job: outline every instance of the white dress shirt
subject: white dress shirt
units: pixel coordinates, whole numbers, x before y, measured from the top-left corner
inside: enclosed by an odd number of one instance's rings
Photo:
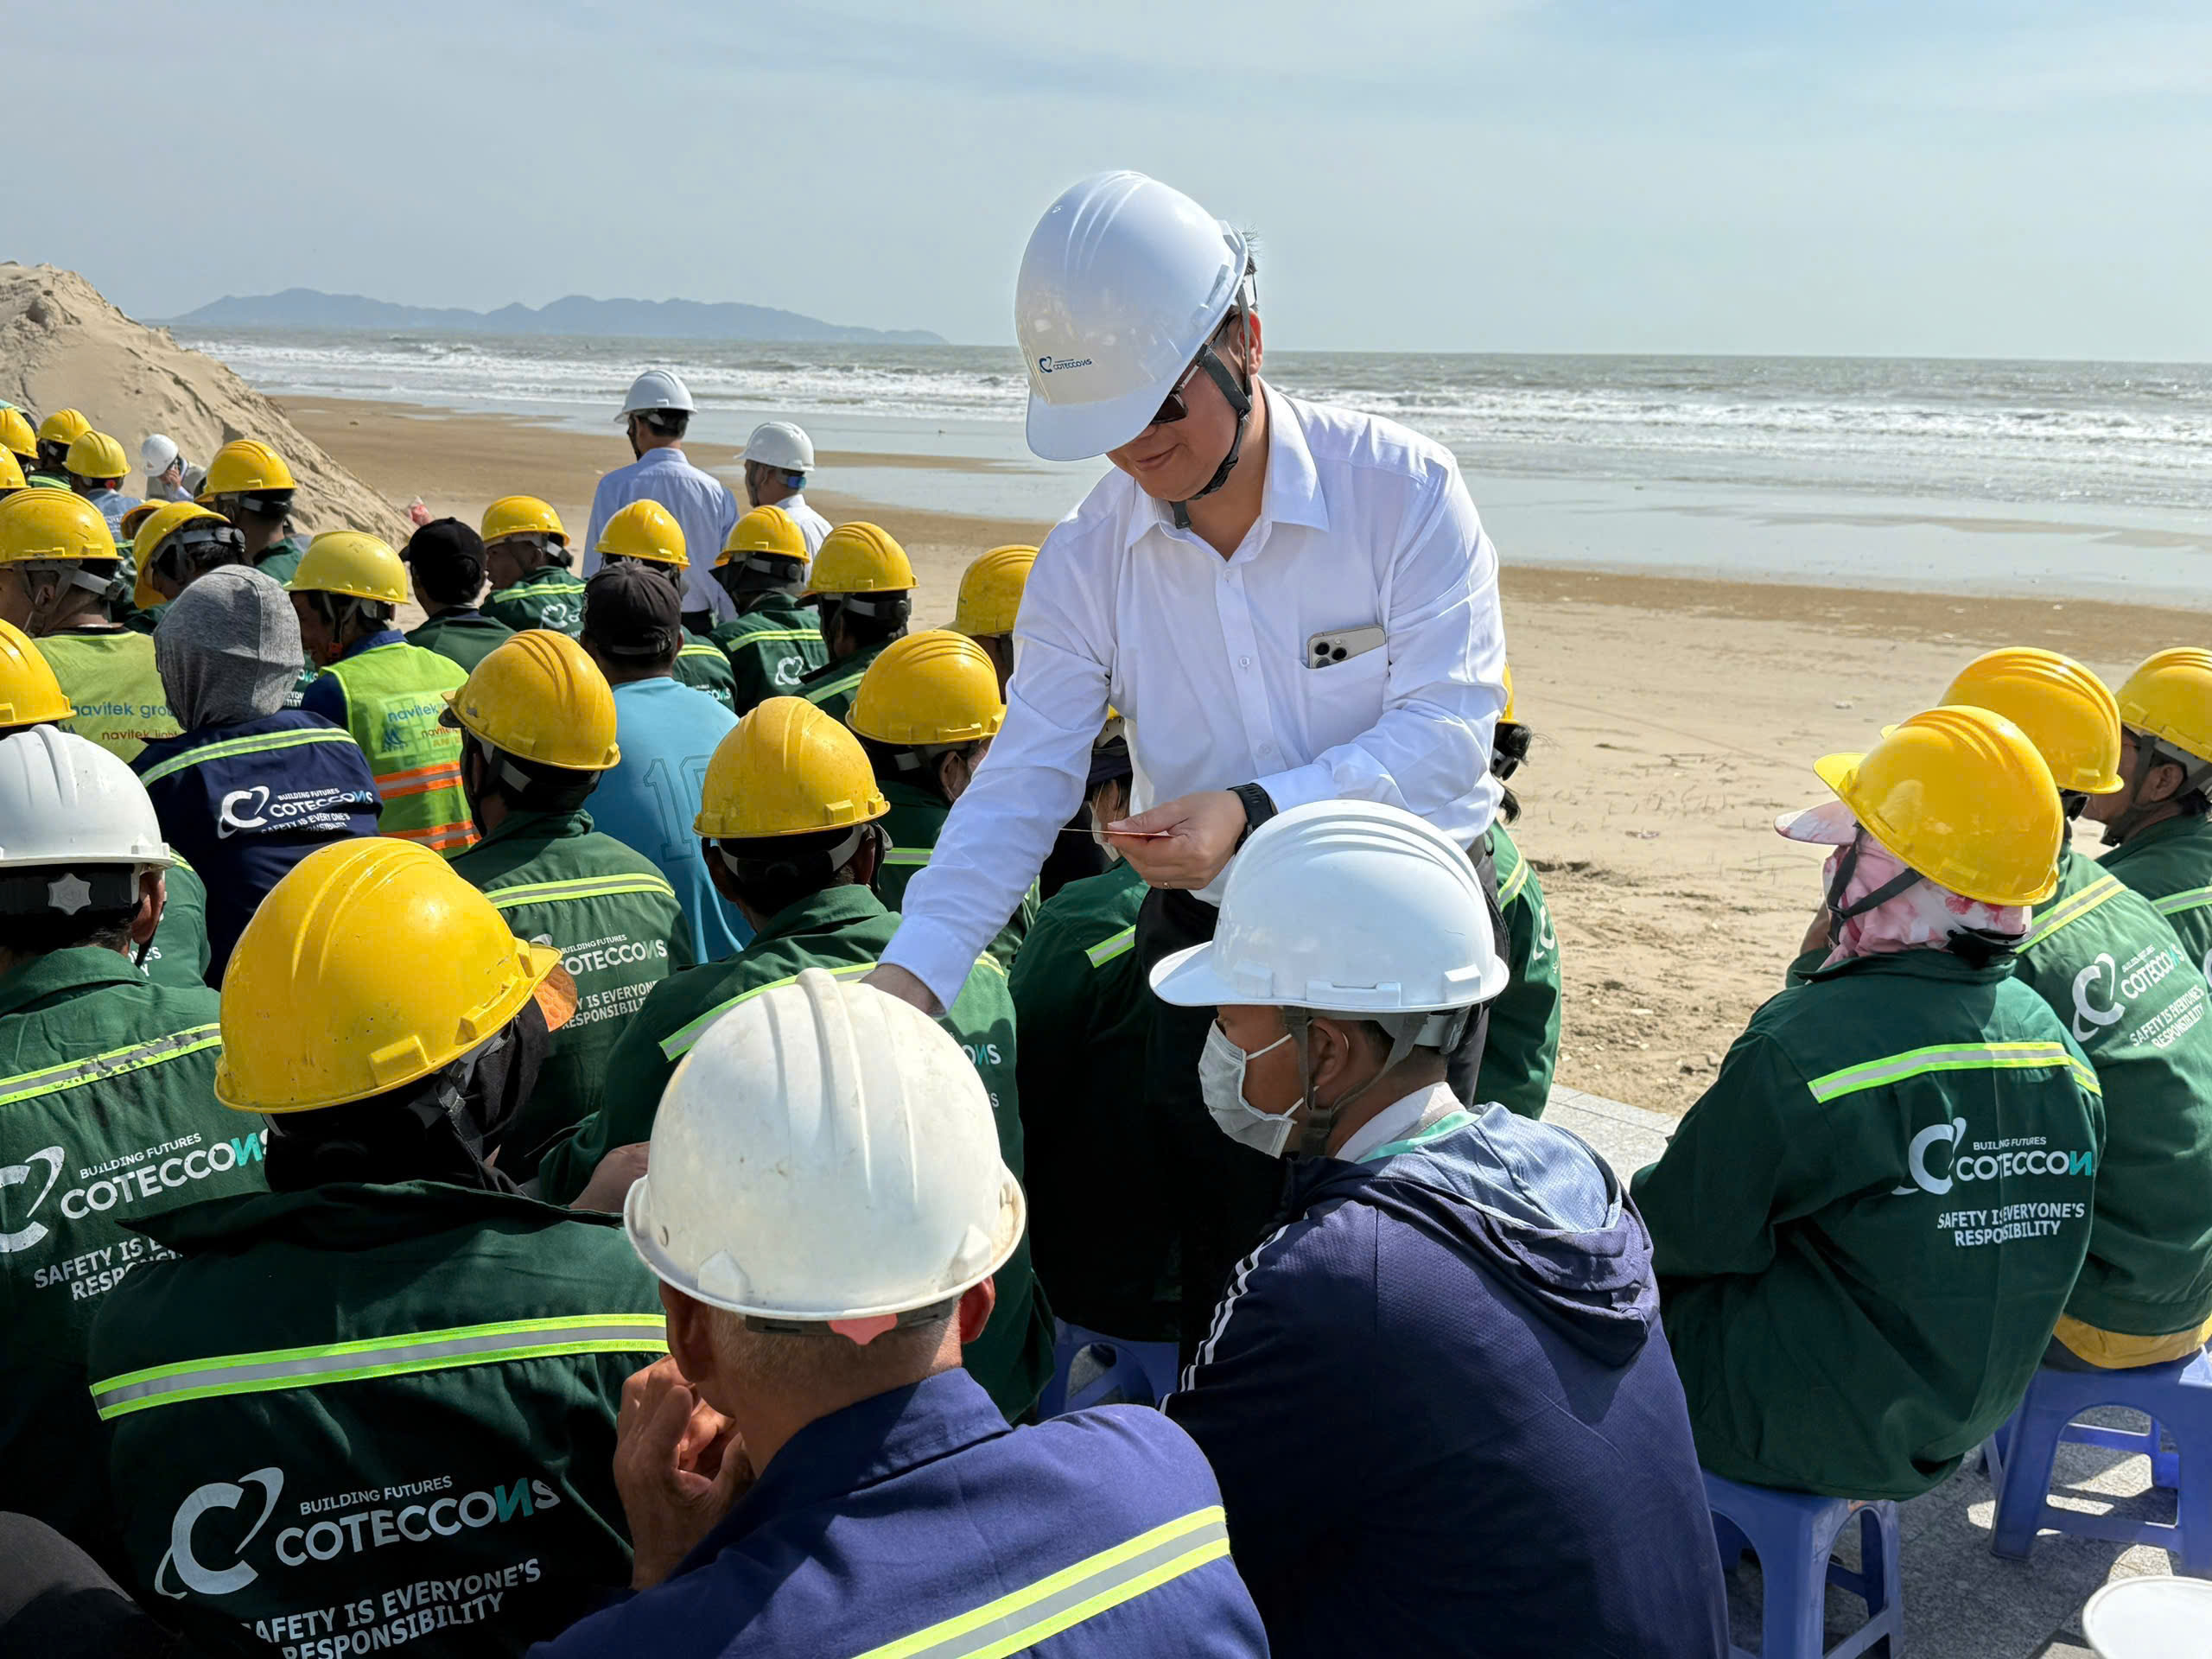
[[[1450,452],[1406,428],[1350,410],[1307,404],[1268,390],[1268,474],[1261,516],[1226,561],[1116,470],[1048,535],[1028,580],[1016,626],[1017,660],[1002,730],[904,896],[902,924],[882,959],[908,969],[948,1006],[978,955],[1014,909],[1083,795],[1091,748],[1109,702],[1124,715],[1134,768],[1133,810],[1189,793],[1257,781],[1281,810],[1325,798],[1377,799],[1406,807],[1466,846],[1487,830],[1502,791],[1488,772],[1494,724],[1503,706],[1504,640],[1494,555]],[[1307,666],[1311,637],[1381,625],[1385,645],[1319,669]],[[1198,896],[1217,904],[1225,873]]]
[[[795,492],[776,504],[792,518],[803,535],[810,558],[817,554],[823,540],[832,527],[829,520],[806,503],[803,492]]]
[[[654,499],[669,511],[683,531],[689,563],[684,582],[683,609],[711,612],[718,621],[735,615],[734,606],[710,574],[739,514],[737,499],[718,479],[690,464],[679,448],[670,446],[648,451],[641,459],[602,475],[595,492],[583,552],[582,573],[588,579],[601,563],[595,548],[608,520],[620,510],[640,499]]]
[[[1465,1109],[1446,1084],[1439,1084],[1404,1097],[1386,1107],[1352,1134],[1332,1156],[1339,1160],[1352,1163],[1364,1161],[1378,1148],[1408,1138]]]

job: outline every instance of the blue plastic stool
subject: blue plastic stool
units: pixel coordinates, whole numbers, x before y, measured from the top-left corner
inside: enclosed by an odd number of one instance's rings
[[[2185,1359],[2133,1370],[2037,1370],[2019,1408],[1984,1448],[1997,1503],[1992,1550],[2002,1557],[2026,1559],[2040,1529],[2121,1543],[2157,1545],[2174,1554],[2183,1573],[2212,1576],[2212,1357],[2201,1351]],[[2142,1522],[2054,1507],[2047,1500],[2052,1466],[2061,1442],[2092,1445],[2152,1457],[2154,1484],[2177,1492],[2177,1520],[2171,1523]],[[2078,1424],[2072,1421],[2084,1411],[2110,1405],[2145,1413],[2152,1421],[2146,1432]],[[2174,1439],[2177,1451],[2164,1451],[2161,1429]]]
[[[1896,1503],[1885,1500],[1864,1503],[1741,1484],[1705,1471],[1703,1476],[1724,1571],[1733,1568],[1747,1548],[1758,1557],[1763,1580],[1762,1639],[1757,1659],[1854,1659],[1886,1637],[1890,1659],[1902,1659],[1904,1639],[1898,1516]],[[1831,1582],[1863,1599],[1868,1607],[1868,1622],[1832,1649],[1825,1648],[1825,1589]],[[1837,1539],[1854,1515],[1860,1522],[1860,1568],[1854,1573],[1831,1559]],[[1746,1650],[1731,1646],[1736,1659],[1753,1659]]]
[[[1037,1402],[1039,1417],[1052,1417],[1099,1403],[1124,1402],[1156,1405],[1176,1386],[1178,1349],[1173,1342],[1137,1343],[1110,1337],[1058,1320],[1054,1372]],[[1079,1357],[1087,1355],[1082,1375],[1071,1391],[1070,1382]]]

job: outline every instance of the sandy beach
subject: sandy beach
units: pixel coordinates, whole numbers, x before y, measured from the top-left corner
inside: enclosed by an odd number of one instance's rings
[[[1822,753],[1863,747],[1879,726],[1935,699],[1960,664],[1999,644],[2035,644],[2066,650],[2114,679],[2152,650],[2195,634],[2183,618],[2133,606],[1668,578],[1516,564],[1507,544],[1502,582],[1522,712],[1541,740],[1516,785],[1526,807],[1516,836],[1541,874],[1562,943],[1567,1001],[1560,1081],[1669,1114],[1692,1104],[1751,1010],[1774,990],[1816,905],[1818,851],[1783,842],[1770,829],[1773,815],[1821,797],[1809,762]],[[581,534],[598,476],[628,459],[623,441],[505,418],[350,400],[287,398],[282,404],[300,429],[381,495],[474,520],[491,498],[519,491],[546,496]],[[933,626],[950,619],[959,573],[974,554],[1001,542],[1040,539],[1048,524],[872,505],[836,489],[839,470],[897,466],[971,470],[963,460],[823,452],[812,501],[834,520],[871,518],[901,538],[918,571],[918,619]],[[734,477],[732,449],[693,444],[693,461]]]

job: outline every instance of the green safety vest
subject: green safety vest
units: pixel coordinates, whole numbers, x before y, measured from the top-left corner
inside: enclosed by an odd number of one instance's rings
[[[828,664],[828,650],[813,609],[799,606],[791,597],[779,594],[715,628],[710,637],[729,660],[734,683],[734,711],[741,716],[769,696],[797,695],[805,677]]]
[[[346,696],[346,726],[365,756],[384,803],[378,833],[417,842],[449,855],[467,849],[477,839],[461,779],[461,738],[458,730],[441,723],[448,704],[444,694],[466,683],[467,674],[448,657],[396,641],[326,665],[321,673],[337,680]]]
[[[586,583],[571,571],[558,565],[545,565],[514,585],[493,593],[481,607],[486,615],[517,632],[537,628],[563,632],[574,638],[581,632]]]
[[[878,779],[891,810],[880,823],[893,844],[884,857],[876,889],[885,906],[895,911],[902,908],[903,894],[913,876],[928,865],[951,807],[942,798],[918,786],[896,779]],[[1011,969],[1042,902],[1039,889],[1033,880],[1014,912],[986,947],[1002,968]]]
[[[445,613],[430,618],[404,636],[408,644],[448,657],[467,671],[472,671],[483,658],[512,636],[512,629],[493,619],[473,612],[467,613]]]
[[[1559,941],[1540,881],[1502,823],[1492,827],[1490,842],[1499,899],[1506,924],[1510,983],[1491,1005],[1485,1044],[1476,1080],[1475,1102],[1503,1104],[1516,1114],[1535,1120],[1542,1116],[1555,1071],[1560,1040],[1562,1000]]]
[[[122,629],[60,632],[39,638],[37,645],[76,711],[65,728],[97,743],[126,762],[134,760],[149,741],[178,734],[181,729],[168,709],[150,636]]]
[[[672,677],[680,683],[709,695],[724,707],[736,712],[734,683],[730,664],[720,647],[704,639],[687,637],[672,667]]]
[[[2106,1107],[2107,1141],[2098,1172],[2088,1257],[2065,1313],[2101,1331],[2145,1338],[2191,1331],[2212,1317],[2212,988],[2152,903],[2092,860],[2068,849],[2061,855],[2059,891],[2035,910],[2031,931],[2020,948],[2017,976],[2038,992],[2080,1043],[2098,1075]]]
[[[802,677],[796,692],[842,723],[845,719],[865,671],[893,640],[868,645],[852,655],[829,664]]]
[[[136,1592],[177,1618],[194,1654],[266,1653],[257,1641],[303,1653],[410,1652],[510,1656],[556,1633],[629,1579],[630,1554],[611,1470],[616,1409],[625,1378],[665,1351],[658,1289],[613,1219],[578,1216],[520,1197],[419,1180],[384,1185],[347,1182],[191,1206],[149,1230],[177,1258],[135,1278],[93,1324],[89,1401],[110,1432],[109,1460]]]
[[[553,1035],[550,1053],[528,1101],[505,1131],[499,1167],[518,1182],[530,1178],[543,1147],[581,1122],[600,1104],[612,1052],[626,1020],[639,1009],[650,990],[675,969],[690,967],[695,960],[690,930],[673,887],[649,858],[594,830],[588,814],[577,813],[514,812],[474,849],[454,858],[453,870],[485,893],[518,937],[557,946],[579,995],[575,1014]]]
[[[2193,963],[2212,980],[2212,817],[2187,814],[2152,825],[2129,836],[2126,842],[2103,853],[2101,868],[2149,899],[2171,925]]]
[[[261,1119],[218,1104],[211,1086],[220,1044],[217,993],[150,983],[117,951],[81,947],[50,953],[0,981],[0,1508],[45,1519],[118,1571],[121,1545],[108,1517],[102,1435],[86,1393],[87,1344],[95,1313],[124,1276],[168,1254],[126,1224],[194,1198],[259,1189],[264,1140]]]
[[[2012,1413],[2032,1378],[2083,1265],[2107,1115],[2093,1069],[2055,1014],[2003,958],[1979,969],[1948,953],[1924,947],[1818,968],[1758,1008],[1657,1162],[1637,1173],[1631,1190],[1653,1239],[1666,1325],[1703,1468],[1736,1481],[1854,1498],[1907,1498],[1937,1485]]]

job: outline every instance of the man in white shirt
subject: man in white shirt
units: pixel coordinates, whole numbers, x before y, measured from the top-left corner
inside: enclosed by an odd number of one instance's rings
[[[690,464],[679,446],[696,406],[684,383],[673,372],[656,369],[641,373],[633,383],[617,422],[625,426],[636,461],[602,476],[595,491],[584,549],[583,575],[588,579],[601,565],[596,546],[608,520],[621,509],[640,499],[652,499],[669,511],[683,531],[686,547],[694,550],[683,580],[684,626],[701,636],[734,613],[733,604],[711,576],[715,552],[723,547],[740,512],[734,497],[719,480]]]
[[[1412,810],[1465,848],[1482,843],[1501,792],[1487,772],[1492,728],[1504,701],[1496,559],[1448,450],[1393,423],[1287,398],[1260,380],[1262,336],[1245,241],[1178,192],[1131,172],[1073,186],[1049,209],[1030,241],[1018,283],[1016,322],[1031,375],[1028,441],[1047,460],[1107,454],[1116,467],[1046,539],[1029,579],[1015,632],[1020,653],[1001,733],[903,901],[903,922],[870,982],[934,1012],[1013,911],[1082,796],[1092,742],[1110,703],[1123,715],[1135,770],[1134,816],[1106,830],[1149,885],[1135,947],[1148,961],[1211,938],[1223,875],[1243,835],[1278,810],[1334,797],[1381,801]],[[1201,1324],[1219,1281],[1271,1204],[1279,1171],[1214,1133],[1198,1102],[1195,1063],[1211,1017],[1159,1007],[1146,1076],[1147,1099],[1184,1158],[1184,1300],[1186,1336]]]
[[[747,496],[752,507],[779,505],[803,532],[810,558],[817,553],[831,527],[829,520],[806,503],[803,493],[807,477],[814,470],[815,456],[810,436],[795,423],[769,421],[756,427],[749,436],[742,455]]]

